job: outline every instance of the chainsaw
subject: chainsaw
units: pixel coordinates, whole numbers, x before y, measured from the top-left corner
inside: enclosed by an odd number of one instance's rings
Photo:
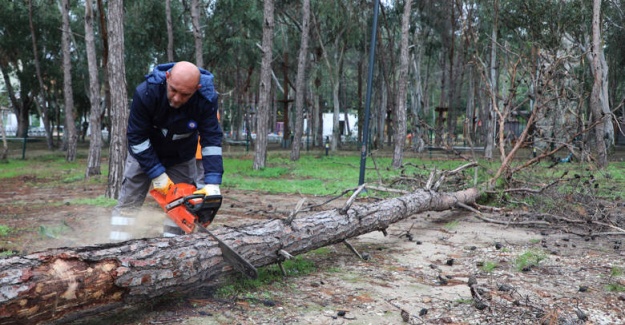
[[[258,277],[257,269],[250,262],[246,260],[229,246],[211,232],[207,228],[212,222],[222,203],[222,195],[212,195],[206,196],[202,194],[193,194],[197,189],[194,185],[185,183],[181,183],[173,185],[165,196],[156,190],[149,191],[151,195],[163,209],[169,218],[175,222],[186,234],[201,232],[209,235],[218,242],[218,245],[221,250],[224,260],[248,277],[254,279]]]

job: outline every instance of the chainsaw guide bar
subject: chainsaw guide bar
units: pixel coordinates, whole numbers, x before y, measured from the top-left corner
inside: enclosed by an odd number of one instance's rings
[[[232,266],[235,270],[239,271],[249,278],[255,279],[259,276],[255,267],[205,227],[211,224],[214,217],[221,206],[223,196],[219,195],[204,196],[203,194],[194,194],[198,189],[192,184],[181,183],[173,185],[166,195],[154,190],[150,191],[151,196],[155,199],[171,220],[187,234],[199,232],[205,233],[209,235],[218,242],[218,246],[221,250],[223,259]]]

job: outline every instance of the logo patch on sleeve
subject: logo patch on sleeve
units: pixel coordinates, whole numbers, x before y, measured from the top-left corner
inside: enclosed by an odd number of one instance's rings
[[[197,122],[192,120],[190,120],[187,125],[188,129],[194,130],[197,129]]]

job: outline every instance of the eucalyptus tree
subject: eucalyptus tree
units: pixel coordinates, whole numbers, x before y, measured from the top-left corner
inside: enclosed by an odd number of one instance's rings
[[[607,65],[603,54],[601,30],[601,0],[593,0],[592,29],[591,46],[589,54],[594,78],[590,98],[590,108],[593,115],[593,122],[597,123],[594,132],[594,143],[596,146],[597,157],[596,161],[599,168],[603,169],[608,166],[607,153],[608,147],[613,144],[614,136],[612,125],[612,121],[609,106],[607,92],[607,70]]]
[[[412,0],[405,0],[404,2],[401,26],[401,32],[400,55],[399,60],[400,62],[398,78],[397,104],[394,116],[395,131],[394,138],[394,145],[392,165],[395,168],[399,168],[402,166],[403,152],[405,146],[406,136],[406,98],[408,78],[409,62],[409,28],[411,13]]]
[[[255,144],[255,152],[253,166],[254,170],[264,169],[266,164],[267,140],[267,123],[270,100],[271,80],[271,68],[273,45],[274,21],[274,4],[273,0],[264,0],[263,18],[264,16],[262,46],[262,60],[260,74],[259,94],[258,117],[258,125],[257,140]]]
[[[92,0],[85,0],[85,8],[84,23],[86,50],[88,67],[89,83],[90,115],[90,119],[91,133],[89,145],[89,151],[85,176],[88,178],[94,175],[100,175],[102,138],[101,135],[101,116],[102,112],[100,101],[100,89],[94,30],[94,16]]]
[[[166,0],[165,3],[166,26],[167,32],[167,61],[172,62],[174,61],[174,42],[173,27],[171,7],[171,0]]]
[[[106,196],[110,198],[118,198],[123,178],[124,164],[127,154],[127,145],[126,136],[128,113],[127,105],[128,99],[126,85],[126,76],[124,54],[124,5],[123,0],[110,0],[108,4],[108,23],[109,49],[110,59],[108,69],[111,97],[111,138],[109,150],[109,169],[108,186],[106,190]]]
[[[5,90],[13,111],[17,119],[17,127],[15,135],[22,137],[27,136],[30,111],[34,108],[36,92],[39,88],[37,84],[37,78],[33,78],[36,74],[33,62],[33,50],[32,43],[23,41],[30,39],[29,20],[29,11],[26,2],[20,1],[3,2],[3,7],[0,11],[0,70],[3,78]],[[43,26],[50,28],[49,23],[53,18],[45,15],[49,20],[42,21],[37,27],[44,31]],[[54,44],[50,44],[50,50],[59,49]],[[56,19],[53,23],[58,23],[58,13]],[[47,39],[48,35],[42,35],[43,39]],[[44,65],[41,69],[46,69],[49,65]],[[56,24],[57,31],[60,24]],[[53,52],[54,56],[59,52]]]
[[[201,11],[200,6],[200,0],[191,0],[191,5],[190,12],[191,10],[192,32],[194,40],[195,56],[195,62],[198,67],[204,68],[203,53],[203,44],[202,40],[203,36],[201,31],[200,20]]]
[[[241,130],[246,128],[249,136],[256,117],[260,68],[261,56],[260,41],[263,36],[263,12],[261,2],[250,0],[241,1],[229,0],[216,1],[205,22],[205,30],[204,49],[207,68],[213,72],[220,95],[221,122],[226,131],[231,131],[234,139],[239,140]]]
[[[78,137],[75,123],[74,112],[74,103],[72,87],[72,76],[71,71],[72,67],[71,62],[71,38],[70,15],[70,5],[69,0],[62,0],[61,3],[62,25],[62,46],[63,68],[63,84],[65,123],[64,132],[64,136],[67,140],[67,145],[66,160],[69,162],[73,162],[76,157],[76,152]]]
[[[340,140],[339,117],[341,110],[339,92],[341,88],[341,79],[344,67],[344,61],[346,53],[354,43],[356,34],[358,27],[355,23],[357,19],[354,1],[319,1],[314,7],[312,16],[314,23],[314,28],[317,35],[323,61],[327,70],[326,77],[330,80],[332,97],[333,117],[333,123],[331,143],[331,150],[336,151]]]
[[[558,147],[564,142],[572,153],[581,152],[581,159],[585,159],[591,150],[601,156],[603,148],[608,148],[613,144],[614,130],[611,123],[600,122],[604,117],[611,115],[607,92],[607,66],[603,52],[603,45],[593,51],[591,44],[591,32],[593,24],[601,24],[600,20],[592,21],[592,8],[586,1],[568,1],[564,2],[546,1],[530,1],[529,5],[520,5],[513,1],[505,1],[503,6],[502,21],[509,32],[510,42],[523,55],[526,68],[530,82],[526,93],[530,95],[530,111],[539,110],[532,141],[535,147],[540,151],[547,151]],[[600,97],[601,112],[592,112],[592,103],[589,103],[592,85],[585,81],[594,79],[595,65],[586,63],[594,61],[592,55],[597,55],[602,73]],[[600,132],[600,137],[589,137],[591,132]],[[584,140],[574,142],[576,138]],[[589,125],[594,129],[588,130]],[[599,138],[604,139],[598,143]]]
[[[35,30],[33,19],[34,12],[33,7],[32,0],[28,0],[28,9],[29,25],[32,43],[33,53],[33,61],[35,68],[36,75],[39,87],[39,100],[38,111],[43,120],[46,140],[47,147],[51,150],[53,149],[53,141],[50,120],[50,112],[48,108],[48,103],[46,87],[44,82],[42,73],[38,46],[36,28]]]
[[[301,35],[296,84],[296,96],[295,105],[296,109],[295,116],[294,141],[292,143],[291,160],[295,161],[299,160],[300,156],[301,139],[303,134],[303,118],[305,101],[306,85],[306,68],[309,58],[308,48],[310,24],[310,0],[303,0],[302,12]]]
[[[144,76],[155,65],[166,61],[167,55],[166,51],[168,41],[163,32],[166,31],[165,3],[163,1],[141,0],[125,0],[123,3],[124,14],[122,23],[124,28],[124,56],[126,64],[127,91],[131,93],[135,86],[144,80]],[[109,32],[109,41],[114,36]],[[109,0],[109,16],[111,3]]]
[[[625,76],[622,72],[625,65],[625,33],[623,32],[625,28],[625,2],[617,0],[604,1],[605,7],[603,11],[604,23],[605,28],[602,33],[605,40],[604,47],[607,64],[611,67],[608,72],[608,78],[610,101],[612,109],[618,118],[621,125],[625,122]],[[622,126],[618,130],[621,137],[625,136]]]

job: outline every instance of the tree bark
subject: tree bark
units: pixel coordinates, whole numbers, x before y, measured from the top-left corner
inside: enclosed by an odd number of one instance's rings
[[[71,32],[69,16],[70,14],[70,7],[69,0],[62,0],[62,46],[63,68],[63,89],[65,108],[64,106],[65,118],[64,136],[67,142],[67,148],[66,159],[68,162],[72,162],[76,159],[77,144],[78,138],[74,114],[74,106],[71,71],[72,67],[71,60]]]
[[[167,46],[167,57],[169,62],[173,62],[174,60],[174,45],[173,24],[171,14],[171,0],[166,0],[165,4],[166,8],[166,19],[167,37],[168,41]]]
[[[273,42],[274,18],[274,4],[273,0],[264,0],[264,7],[263,31],[262,48],[262,56],[260,76],[259,97],[257,120],[257,138],[255,144],[255,152],[253,166],[254,170],[264,169],[266,164],[267,148],[268,120],[270,107],[271,79],[271,69]],[[250,132],[248,131],[248,137]]]
[[[300,157],[301,139],[303,135],[303,114],[305,102],[306,84],[306,67],[308,59],[308,44],[309,36],[310,14],[310,0],[303,0],[302,19],[302,25],[301,38],[296,81],[296,95],[295,106],[296,110],[295,114],[294,137],[290,159],[293,161],[297,161]],[[310,128],[310,120],[311,113],[309,108],[308,128]]]
[[[0,161],[3,162],[7,162],[8,154],[8,146],[5,127],[3,121],[5,117],[4,113],[1,109],[0,112],[0,136],[2,140],[2,149],[0,152]]]
[[[394,118],[394,127],[395,131],[394,140],[394,147],[392,165],[395,168],[400,168],[403,160],[403,154],[406,138],[406,114],[406,99],[408,78],[409,62],[409,26],[412,1],[406,1],[404,5],[404,10],[402,19],[400,51],[400,64],[398,81],[397,102]]]
[[[158,238],[134,240],[121,243],[86,247],[53,249],[24,256],[16,256],[0,260],[0,324],[32,324],[52,321],[62,323],[88,315],[114,309],[129,303],[136,303],[169,293],[192,290],[204,285],[215,285],[215,280],[220,276],[234,272],[223,260],[217,244],[213,239],[202,234],[197,234],[170,238]],[[280,219],[271,220],[236,228],[219,228],[212,231],[257,268],[278,262],[281,250],[297,255],[373,231],[384,230],[390,225],[408,217],[426,211],[440,211],[452,208],[458,203],[472,204],[480,193],[476,188],[452,193],[438,193],[426,190],[419,190],[411,194],[374,203],[349,207],[346,211],[336,209],[314,213],[296,218],[291,221]]]
[[[593,121],[603,121],[595,126],[594,133],[597,168],[603,169],[608,166],[607,154],[607,148],[606,139],[610,138],[607,126],[611,121],[611,116],[609,110],[605,111],[604,106],[605,100],[602,102],[603,81],[604,83],[603,72],[603,66],[601,61],[602,45],[601,37],[600,16],[601,0],[593,0],[593,7],[592,30],[592,44],[590,54],[592,59],[591,63],[593,68],[593,84],[590,99],[590,105]]]
[[[110,134],[111,130],[110,125],[110,117],[111,97],[109,84],[108,67],[109,48],[108,43],[108,30],[106,20],[106,14],[102,0],[97,0],[99,18],[100,34],[102,42],[102,83],[101,85],[104,98],[104,105],[101,116],[101,128],[107,129],[109,136],[105,141],[110,141]]]
[[[498,26],[498,1],[496,0],[493,6],[494,14],[493,25],[491,35],[490,75],[489,73],[490,80],[489,93],[490,100],[487,119],[483,122],[486,123],[486,130],[485,149],[484,154],[486,159],[490,160],[493,156],[495,130],[496,122],[496,114],[497,102],[495,100],[498,88],[497,79],[498,81],[497,60],[497,48]]]
[[[124,36],[123,19],[124,15],[123,0],[110,0],[108,14],[109,55],[108,70],[109,84],[111,99],[111,119],[109,157],[109,169],[108,186],[106,192],[106,197],[113,198],[118,198],[119,193],[123,179],[124,165],[127,154],[127,140],[126,135],[128,115],[129,113],[127,108],[128,98],[127,94],[124,57]]]
[[[94,15],[92,5],[92,0],[85,0],[85,38],[89,76],[89,87],[90,111],[90,132],[89,151],[86,171],[85,175],[87,179],[91,176],[97,175],[101,175],[101,150],[102,146],[101,127],[101,112],[102,110],[99,87],[100,88],[99,82],[96,51],[93,23]],[[82,132],[88,132],[85,128]]]
[[[202,35],[200,23],[200,8],[199,0],[191,0],[191,13],[193,29],[193,33],[195,49],[195,55],[196,65],[200,68],[204,68],[203,59],[203,48]]]

